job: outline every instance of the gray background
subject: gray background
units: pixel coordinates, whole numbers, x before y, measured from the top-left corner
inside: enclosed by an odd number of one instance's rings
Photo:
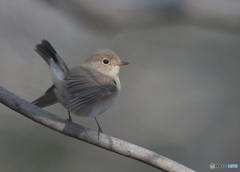
[[[32,101],[43,93],[51,84],[51,77],[47,66],[34,50],[35,45],[43,39],[49,40],[65,61],[68,66],[72,67],[82,63],[96,48],[108,48],[113,50],[124,60],[131,64],[121,68],[120,77],[122,88],[120,95],[113,107],[98,118],[104,132],[115,137],[131,142],[149,149],[198,171],[214,171],[209,168],[210,163],[222,164],[235,163],[240,164],[240,153],[239,148],[240,142],[239,129],[240,95],[239,91],[240,85],[240,38],[237,26],[230,28],[224,26],[224,19],[222,24],[209,25],[201,21],[204,25],[169,19],[160,20],[160,13],[151,13],[154,8],[145,7],[146,11],[138,13],[137,2],[131,1],[131,13],[126,12],[130,10],[120,3],[116,6],[127,10],[113,15],[109,15],[115,7],[113,1],[103,8],[95,1],[83,2],[89,13],[73,13],[79,9],[63,3],[56,4],[38,0],[1,0],[0,5],[0,85],[8,89],[28,101]],[[116,171],[144,171],[153,172],[158,170],[139,162],[62,135],[46,128],[22,116],[0,104],[0,170],[9,172],[20,171],[28,172],[37,171],[45,172],[56,171]],[[74,122],[96,130],[97,126],[92,118],[87,118],[72,116]],[[63,118],[67,119],[67,111],[60,105],[55,105],[45,109]],[[141,14],[148,17],[144,18],[136,14]],[[99,8],[99,14],[88,15],[97,12]],[[228,171],[237,171],[232,169]]]

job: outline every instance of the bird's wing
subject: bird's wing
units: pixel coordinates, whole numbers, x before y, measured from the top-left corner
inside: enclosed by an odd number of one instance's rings
[[[53,85],[45,92],[46,93],[31,103],[37,106],[42,108],[52,105],[56,103],[58,103],[58,101],[53,90],[54,90],[55,86]]]
[[[114,79],[100,73],[96,72],[93,73],[83,68],[79,67],[78,70],[77,74],[75,73],[76,74],[71,73],[67,75],[65,79],[66,87],[70,95],[70,99],[67,103],[67,109],[73,112],[75,112],[87,106],[99,101],[99,100],[103,100],[116,93],[117,92],[117,88],[116,83]]]

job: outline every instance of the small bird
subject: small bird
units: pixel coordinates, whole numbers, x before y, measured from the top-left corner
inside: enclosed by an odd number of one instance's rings
[[[39,107],[43,108],[54,104],[59,102],[67,109],[69,117],[68,120],[72,122],[72,119],[70,113],[71,112],[77,115],[82,116],[93,117],[97,124],[99,134],[102,130],[97,120],[96,116],[102,113],[111,107],[115,101],[119,93],[121,86],[118,74],[119,74],[119,66],[130,64],[127,62],[121,61],[119,57],[112,51],[108,49],[99,49],[94,52],[81,66],[74,67],[69,69],[53,47],[47,40],[43,40],[40,44],[36,45],[36,49],[35,50],[43,59],[48,64],[51,71],[53,84],[43,95],[34,101],[32,103]]]

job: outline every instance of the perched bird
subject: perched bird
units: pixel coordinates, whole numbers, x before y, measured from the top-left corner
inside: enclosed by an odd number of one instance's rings
[[[70,112],[80,116],[86,116],[93,117],[98,125],[99,134],[102,130],[96,118],[96,116],[102,113],[111,107],[115,101],[119,93],[121,86],[118,74],[119,74],[119,66],[126,65],[129,63],[127,62],[121,61],[119,57],[112,51],[108,49],[101,49],[97,50],[87,59],[83,65],[75,67],[69,69],[53,47],[47,40],[43,40],[40,44],[36,45],[36,49],[35,50],[45,61],[48,64],[51,71],[53,84],[43,95],[34,101],[32,103],[39,107],[43,108],[54,104],[60,102],[68,111],[69,119],[67,120],[72,121],[71,117]]]

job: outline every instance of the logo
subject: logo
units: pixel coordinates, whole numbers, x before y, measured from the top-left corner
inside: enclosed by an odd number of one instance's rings
[[[222,168],[230,168],[228,169],[233,168],[233,169],[236,168],[234,169],[238,168],[238,164],[220,164],[210,163],[210,169],[212,169],[219,168],[217,169]]]
[[[210,169],[214,169],[215,168],[215,164],[213,163],[210,164]]]

